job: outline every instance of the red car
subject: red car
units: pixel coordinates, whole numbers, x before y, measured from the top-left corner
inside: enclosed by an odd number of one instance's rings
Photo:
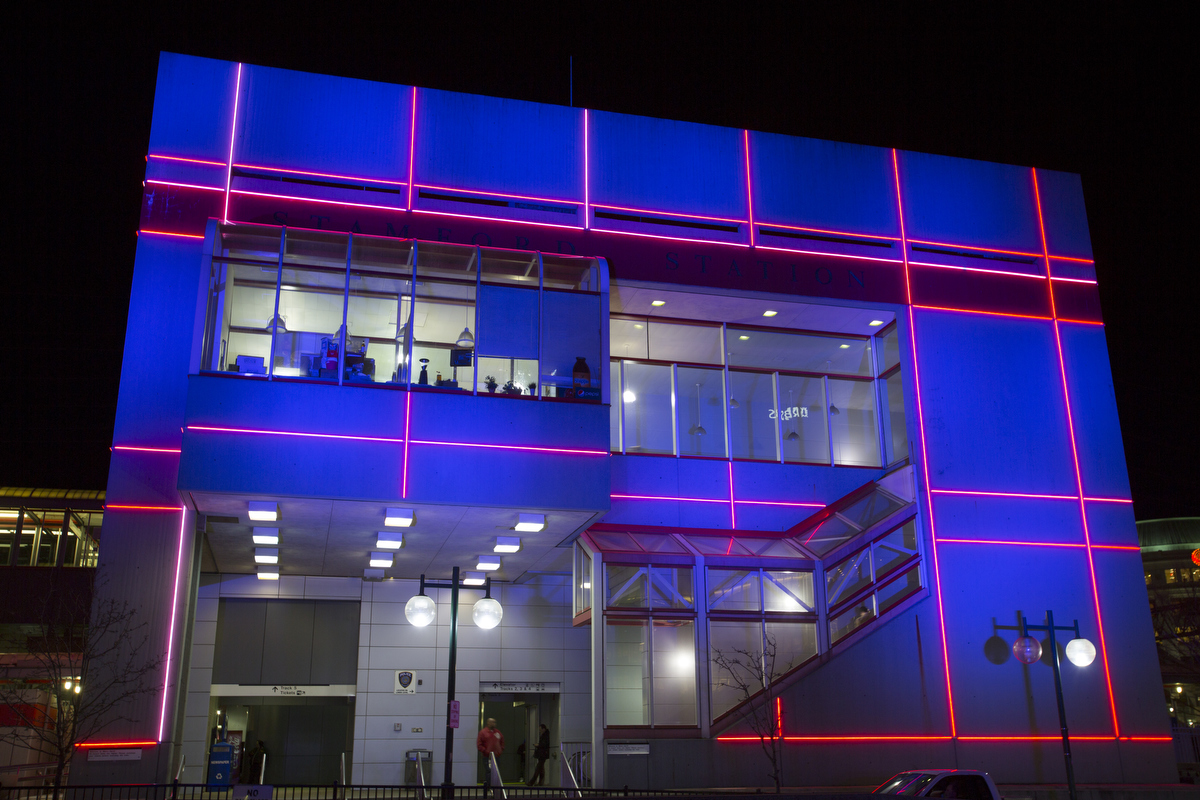
[[[986,772],[974,770],[933,769],[907,771],[897,774],[877,788],[873,793],[919,797],[952,798],[966,798],[970,800],[1002,800],[994,783]]]

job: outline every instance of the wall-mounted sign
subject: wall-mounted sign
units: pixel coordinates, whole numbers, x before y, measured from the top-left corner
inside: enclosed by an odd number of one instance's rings
[[[409,670],[395,670],[394,694],[415,694],[418,683],[415,671]]]
[[[140,761],[142,758],[142,748],[93,748],[88,751],[88,761]]]
[[[357,687],[353,684],[306,685],[265,684],[257,685],[229,684],[213,684],[210,691],[212,696],[239,697],[289,696],[298,697],[327,696],[356,696]]]
[[[271,800],[273,793],[273,786],[267,785],[236,784],[233,788],[232,796],[232,800]]]
[[[449,717],[449,727],[456,729],[460,727],[460,700],[454,700],[450,702]]]
[[[649,743],[607,743],[607,755],[650,755],[650,747]]]
[[[507,693],[557,693],[561,691],[559,682],[490,682],[480,681],[480,691]]]
[[[798,418],[807,418],[809,415],[809,409],[805,407],[791,406],[793,407],[783,409],[778,415],[780,419],[787,420]],[[774,408],[769,411],[769,419],[776,419],[777,413]]]

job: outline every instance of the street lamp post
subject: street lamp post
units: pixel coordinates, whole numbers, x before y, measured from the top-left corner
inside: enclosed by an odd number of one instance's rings
[[[1076,789],[1062,686],[1059,655],[1055,635],[1055,631],[1073,631],[1074,637],[1065,647],[1068,659],[1077,666],[1086,667],[1094,660],[1096,652],[1092,643],[1080,636],[1078,619],[1070,626],[1054,626],[1053,612],[1047,610],[1045,625],[1029,624],[1023,614],[1020,619],[1021,635],[1013,645],[1013,652],[1021,663],[1029,665],[1041,658],[1041,644],[1028,635],[1030,630],[1047,632],[1052,655],[1051,659],[1053,670],[1057,703],[1063,746],[1064,759],[1070,798],[1076,800]]]
[[[405,615],[409,622],[418,627],[424,627],[433,622],[436,616],[436,603],[424,593],[427,588],[449,588],[451,593],[446,720],[445,759],[442,792],[443,800],[452,800],[454,792],[452,776],[453,754],[453,730],[458,727],[454,712],[455,705],[458,613],[459,609],[459,588],[467,584],[460,582],[460,568],[454,565],[450,580],[427,580],[423,573],[420,577],[420,587],[419,594],[410,598],[405,607]],[[486,629],[494,628],[502,617],[503,611],[499,602],[491,598],[491,578],[484,578],[483,588],[486,595],[474,605],[473,618],[477,625]]]

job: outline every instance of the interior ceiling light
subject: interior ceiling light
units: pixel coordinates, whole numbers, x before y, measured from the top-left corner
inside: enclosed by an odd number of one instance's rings
[[[414,513],[412,509],[388,508],[385,513],[385,525],[389,527],[411,527],[414,523]]]
[[[772,317],[776,316],[778,312],[774,310],[767,310],[763,312],[763,317]]]
[[[831,404],[829,407],[829,413],[832,415],[839,415],[840,411],[835,405]]]
[[[253,543],[257,545],[278,545],[279,541],[279,532],[277,528],[253,527],[252,534]]]
[[[875,327],[883,325],[885,321],[879,320],[873,320],[869,322],[869,326]]]
[[[636,401],[636,394],[631,390],[627,389],[622,393],[622,398],[625,403],[632,403]]]
[[[254,559],[257,564],[278,564],[279,558],[279,552],[278,548],[255,548]]]
[[[636,324],[635,323],[634,328],[640,330],[644,328],[645,327],[641,324]]]
[[[482,571],[491,571],[498,570],[501,565],[501,557],[494,555],[479,555],[477,561],[475,570]]]
[[[463,584],[470,586],[483,586],[486,582],[486,576],[481,572],[464,572]]]
[[[257,570],[257,578],[260,580],[279,580],[279,571],[277,566],[260,566]]]
[[[747,335],[740,335],[738,340],[744,341],[749,340],[750,337]]]
[[[655,307],[660,307],[665,305],[666,300],[653,300],[650,304]]]
[[[543,530],[545,526],[545,515],[539,514],[535,514],[521,513],[514,529],[521,532],[537,532]]]
[[[521,547],[521,542],[519,537],[498,536],[494,548],[494,552],[499,553],[514,553],[519,551]]]
[[[849,349],[851,345],[845,344],[841,344],[838,349]]]
[[[248,510],[249,519],[253,521],[277,521],[279,518],[279,507],[277,503],[272,501],[250,501],[248,504]]]
[[[460,348],[469,349],[473,349],[475,345],[475,340],[468,327],[464,327],[464,329],[456,341],[456,346]]]
[[[373,551],[370,555],[370,566],[377,568],[388,568],[392,567],[394,557],[392,553],[388,552],[383,552]]]
[[[377,535],[377,547],[383,550],[397,550],[403,547],[404,543],[403,534],[399,533],[379,531]]]
[[[363,576],[365,580],[381,580],[385,577],[383,569],[373,568],[365,568]]]

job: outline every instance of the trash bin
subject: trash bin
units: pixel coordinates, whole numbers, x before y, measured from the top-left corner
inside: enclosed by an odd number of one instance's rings
[[[418,764],[424,775],[424,785],[432,786],[432,750],[418,749],[406,751],[404,782],[407,785],[421,785],[422,779],[417,772]]]

